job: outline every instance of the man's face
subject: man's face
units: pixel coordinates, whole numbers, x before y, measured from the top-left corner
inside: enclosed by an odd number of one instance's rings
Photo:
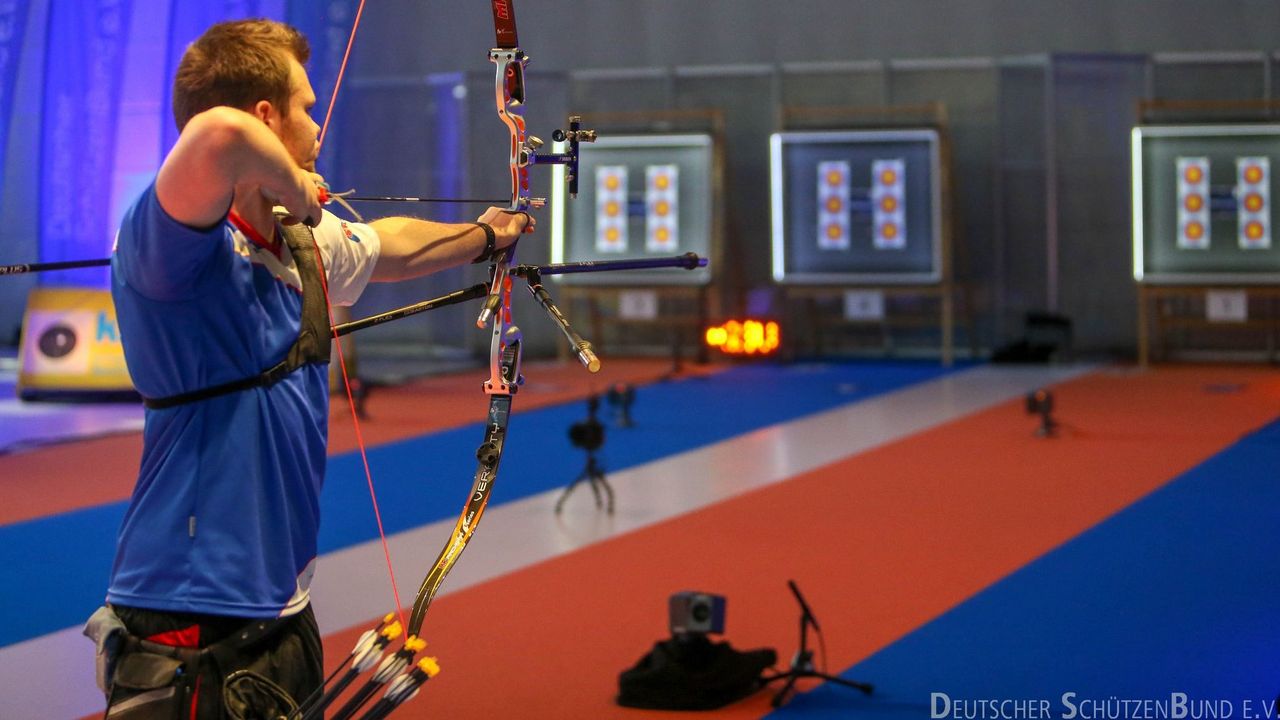
[[[290,81],[291,91],[287,112],[281,112],[277,134],[296,163],[302,168],[314,172],[316,159],[319,150],[318,135],[319,127],[310,115],[317,100],[304,68],[295,58],[290,57],[291,77]]]

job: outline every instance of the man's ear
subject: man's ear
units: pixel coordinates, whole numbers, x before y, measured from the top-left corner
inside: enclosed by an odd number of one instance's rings
[[[250,113],[269,126],[272,126],[276,119],[276,113],[272,104],[267,100],[261,100],[253,105]]]

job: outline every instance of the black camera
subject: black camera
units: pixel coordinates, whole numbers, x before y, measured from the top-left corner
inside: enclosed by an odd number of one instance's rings
[[[568,435],[573,446],[589,451],[594,451],[600,448],[604,442],[604,427],[596,418],[599,401],[596,396],[590,396],[588,400],[588,420],[572,424],[569,429]]]
[[[675,636],[712,633],[720,634],[724,633],[725,610],[726,602],[723,596],[693,591],[684,591],[673,594],[669,599],[669,624],[671,633]]]

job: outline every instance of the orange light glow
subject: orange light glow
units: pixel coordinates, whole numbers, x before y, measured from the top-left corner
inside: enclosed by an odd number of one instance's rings
[[[832,223],[827,226],[826,231],[828,238],[833,239],[838,239],[844,234],[844,230],[842,226],[838,224]]]
[[[843,181],[843,173],[833,170],[827,173],[826,180],[827,184],[831,186],[839,186]]]
[[[898,207],[897,198],[891,195],[886,195],[881,200],[881,211],[888,213],[893,213]]]
[[[654,206],[654,213],[659,216],[666,216],[670,214],[670,204],[665,201],[657,201]]]
[[[1185,199],[1184,203],[1188,212],[1197,212],[1203,208],[1203,197],[1197,194],[1190,194]]]
[[[1249,193],[1246,197],[1244,203],[1245,208],[1250,212],[1259,212],[1263,207],[1264,203],[1260,194],[1256,193]]]
[[[667,190],[670,186],[670,178],[666,175],[657,175],[654,179],[654,184],[657,189],[662,190]]]
[[[892,170],[884,170],[881,174],[881,183],[887,186],[894,185],[897,181],[897,174]]]
[[[1250,240],[1258,240],[1264,235],[1263,227],[1261,223],[1255,221],[1247,224],[1245,230],[1246,237]]]
[[[1187,183],[1194,184],[1199,183],[1203,178],[1203,172],[1199,166],[1189,166],[1185,172],[1185,179]]]
[[[1258,184],[1263,178],[1263,171],[1259,166],[1251,165],[1244,169],[1244,177],[1245,181],[1251,184]]]
[[[841,211],[843,203],[839,197],[829,197],[826,202],[826,208],[828,213],[837,213]]]
[[[898,233],[898,227],[893,223],[885,223],[881,228],[881,236],[887,239],[892,239],[897,237]]]
[[[717,348],[729,355],[764,356],[776,352],[780,343],[780,327],[776,321],[761,321],[748,319],[743,321],[731,320],[721,325],[708,328],[705,332],[705,338],[708,346]]]
[[[1204,231],[1203,225],[1198,222],[1191,222],[1186,225],[1185,232],[1187,237],[1194,240],[1197,240],[1203,237]]]
[[[620,211],[620,205],[615,201],[608,201],[605,206],[605,211],[606,215],[613,217],[618,215]]]

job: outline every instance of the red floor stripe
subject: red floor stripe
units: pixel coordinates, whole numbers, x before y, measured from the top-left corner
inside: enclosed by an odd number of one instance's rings
[[[770,487],[494,580],[436,601],[425,631],[445,671],[398,717],[521,718],[683,717],[679,714],[623,710],[611,704],[618,675],[665,635],[665,601],[674,590],[695,589],[725,594],[729,600],[727,638],[738,648],[773,646],[784,660],[794,648],[797,613],[784,581],[797,579],[824,625],[833,671],[852,665],[1018,568],[1111,515],[1275,417],[1280,409],[1280,378],[1273,370],[1246,368],[1167,368],[1141,374],[1111,372],[1092,375],[1056,389],[1060,418],[1068,425],[1061,439],[1037,440],[1019,402],[1009,403]],[[755,718],[769,711],[766,694],[759,695],[715,714],[719,718]],[[346,652],[361,627],[326,639],[331,658]]]

